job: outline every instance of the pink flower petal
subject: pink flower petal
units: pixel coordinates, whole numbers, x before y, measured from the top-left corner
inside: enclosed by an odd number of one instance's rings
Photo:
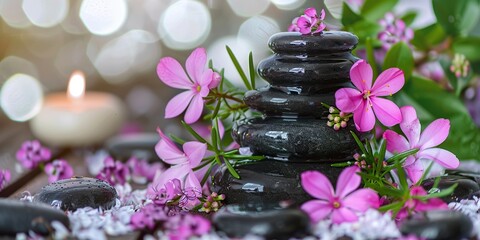
[[[391,130],[386,130],[383,135],[383,137],[386,141],[387,152],[388,151],[395,154],[400,153],[406,151],[410,149],[408,141],[402,136]]]
[[[199,165],[199,164],[205,155],[207,148],[207,144],[196,141],[191,141],[183,144],[183,149],[189,160],[191,169],[192,168],[194,168]]]
[[[172,118],[177,116],[181,114],[187,107],[191,100],[195,94],[195,92],[191,91],[185,91],[183,92],[178,94],[170,100],[167,104],[165,111],[165,118]]]
[[[415,207],[415,210],[419,212],[422,212],[431,210],[448,209],[448,205],[442,200],[438,198],[434,198],[430,199],[426,202],[421,202],[420,200],[416,200],[418,201]]]
[[[342,207],[338,209],[334,209],[332,215],[331,214],[332,223],[337,224],[339,224],[345,222],[352,222],[357,221],[358,218],[356,214],[351,210],[345,207]]]
[[[193,97],[191,102],[185,114],[184,119],[187,124],[191,124],[197,121],[200,117],[203,111],[204,102],[202,97],[198,94]]]
[[[311,28],[312,24],[310,19],[304,16],[301,16],[297,21],[297,25],[300,29],[300,32],[303,34],[307,34],[311,33]]]
[[[311,220],[316,223],[320,220],[325,219],[331,213],[333,208],[332,207],[330,203],[325,201],[319,200],[312,200],[305,202],[301,207],[301,209],[309,215]]]
[[[324,20],[325,16],[325,11],[323,8],[320,13],[319,18],[320,20]]]
[[[404,167],[405,170],[409,178],[413,183],[414,184],[418,182],[422,176],[424,172],[425,168],[421,161],[416,160],[414,163]]]
[[[159,157],[165,162],[169,164],[179,164],[184,163],[188,160],[185,154],[177,148],[177,146],[158,128],[157,127],[157,132],[158,132],[161,138],[161,140],[156,144],[155,149],[156,152]]]
[[[205,71],[207,59],[206,50],[203,48],[196,48],[190,55],[187,59],[185,64],[187,72],[193,81],[195,83],[199,83],[199,82],[202,77],[204,71]]]
[[[202,188],[199,180],[191,169],[190,170],[186,176],[184,183],[184,188],[193,188],[196,190],[201,192],[201,190]]]
[[[312,7],[305,9],[304,14],[307,16],[312,17],[316,17],[317,13],[316,9]]]
[[[366,132],[372,130],[375,124],[375,118],[374,113],[370,105],[366,101],[362,101],[360,105],[358,107],[353,113],[354,122],[356,127],[358,131],[362,132]]]
[[[379,197],[377,193],[371,189],[360,189],[354,192],[353,192],[343,199],[342,204],[343,202],[343,206],[357,211],[364,212],[368,209],[371,208],[377,208],[380,206],[380,202]]]
[[[402,122],[400,123],[400,127],[407,138],[409,142],[411,147],[416,147],[417,144],[420,138],[421,125],[417,117],[415,109],[411,106],[405,106],[401,108],[400,108],[402,115]]]
[[[337,90],[335,94],[335,98],[336,100],[335,104],[341,111],[346,112],[353,112],[356,110],[363,100],[363,96],[362,93],[355,89],[351,88],[342,88],[338,90]]]
[[[162,58],[157,66],[157,73],[161,81],[167,85],[174,88],[185,89],[190,89],[193,84],[189,79],[179,62],[173,58],[169,57],[164,57],[166,58]]]
[[[325,200],[329,201],[333,199],[334,193],[333,187],[327,177],[321,173],[317,171],[306,171],[301,174],[301,183],[304,190],[310,195],[316,198]]]
[[[216,72],[213,72],[212,80],[211,81],[209,85],[208,86],[209,89],[212,89],[217,87],[221,81],[221,79],[222,79],[220,74]]]
[[[402,120],[402,115],[400,110],[396,104],[389,100],[381,98],[375,97],[371,97],[371,101],[373,110],[375,114],[375,115],[382,124],[388,127],[390,127],[400,123]]]
[[[362,92],[365,90],[370,90],[370,89],[372,85],[373,74],[371,66],[364,60],[362,59],[358,61],[351,67],[350,72],[350,77],[353,84]]]
[[[425,128],[420,137],[419,143],[420,149],[425,149],[437,146],[445,141],[445,140],[448,136],[450,127],[450,121],[446,119],[438,119],[434,121],[431,124]]]
[[[361,170],[356,166],[352,166],[344,169],[341,173],[338,179],[336,186],[336,195],[340,198],[344,198],[344,197],[352,192],[360,186],[361,181],[361,177],[357,174],[355,174]]]
[[[403,86],[405,82],[403,71],[397,68],[389,68],[381,73],[376,80],[371,90],[371,94],[377,96],[390,96],[399,91]]]
[[[213,72],[211,69],[207,69],[202,75],[201,79],[199,81],[199,85],[201,86],[200,93],[199,91],[200,96],[205,97],[208,95],[209,91],[209,87],[208,87],[212,80],[214,76]]]
[[[152,187],[154,187],[158,190],[164,188],[165,188],[165,184],[169,181],[175,179],[175,178],[180,180],[183,187],[185,184],[185,179],[187,175],[191,172],[191,170],[188,165],[189,164],[180,164],[178,165],[172,166],[166,170],[164,172],[157,175],[152,183]]]
[[[419,158],[423,158],[430,159],[436,162],[442,166],[449,169],[454,169],[458,167],[459,165],[459,159],[452,153],[446,150],[438,148],[432,148],[428,149],[422,150],[417,153],[417,157]]]

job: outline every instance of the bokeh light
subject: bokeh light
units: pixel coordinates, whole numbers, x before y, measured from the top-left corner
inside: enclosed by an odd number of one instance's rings
[[[0,91],[0,105],[7,116],[14,121],[26,121],[34,117],[41,109],[43,101],[43,94],[42,87],[37,79],[29,75],[19,73],[10,77],[5,83]]]
[[[10,26],[16,28],[25,28],[31,25],[31,23],[25,14],[25,13],[22,8],[22,1],[20,0],[0,0],[0,15],[5,22]]]
[[[0,61],[0,85],[2,85],[2,81],[6,80],[7,79],[11,76],[15,74],[20,72],[34,77],[38,77],[38,71],[36,66],[31,62],[23,58],[21,58],[17,56],[8,56],[6,57]]]
[[[83,0],[80,9],[80,18],[84,24],[87,29],[93,34],[100,35],[108,35],[113,33],[120,29],[125,22],[127,18],[128,14],[128,8],[126,0]]]
[[[37,26],[46,28],[54,26],[62,22],[66,16],[68,12],[69,6],[69,1],[61,0],[23,0],[22,7],[25,13],[28,18],[33,24]]]
[[[268,8],[270,4],[270,0],[227,0],[227,1],[231,8],[235,13],[236,15],[244,17],[249,17],[259,15],[263,13]]]
[[[271,0],[272,3],[278,8],[282,10],[291,10],[296,9],[303,5],[306,1],[307,0]],[[342,3],[344,1],[338,0],[332,0],[334,1]],[[326,1],[328,0],[324,0]]]
[[[268,40],[270,36],[276,33],[280,32],[280,28],[277,22],[270,18],[263,16],[256,16],[249,19],[242,23],[239,29],[238,33],[238,37],[249,41],[252,47],[251,51],[255,54],[261,54],[268,51],[267,44]]]
[[[211,16],[209,11],[203,3],[190,0],[180,0],[169,6],[161,16],[158,28],[158,33],[163,39],[165,45],[170,48],[180,50],[191,49],[199,45],[205,41],[209,34],[211,29]]]

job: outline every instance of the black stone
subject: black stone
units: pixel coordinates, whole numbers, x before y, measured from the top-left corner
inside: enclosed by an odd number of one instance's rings
[[[436,211],[431,211],[417,214],[412,217],[412,219],[405,220],[401,225],[400,230],[403,235],[410,235],[412,234],[425,239],[446,240],[464,239],[470,237],[473,225],[469,217],[460,212],[448,210],[438,210]]]
[[[155,152],[155,146],[159,140],[159,135],[155,133],[143,133],[139,134],[132,134],[121,136],[117,136],[108,140],[105,145],[110,155],[117,159],[125,161],[133,156],[142,159],[146,159],[150,161],[160,161],[160,160]]]
[[[354,49],[358,42],[358,38],[354,35],[352,33],[340,31],[325,31],[318,35],[302,35],[297,32],[283,32],[272,35],[268,43],[270,48],[277,53],[302,53],[315,54],[334,53],[349,52]]]
[[[310,221],[307,215],[300,210],[285,208],[278,205],[270,204],[258,204],[227,205],[218,211],[213,218],[213,223],[217,230],[224,233],[229,237],[234,238],[244,237],[247,235],[256,235],[268,239],[288,239],[292,237],[301,237],[307,235],[310,230]]]
[[[458,175],[448,175],[446,176],[441,176],[439,183],[437,187],[440,190],[444,190],[450,187],[455,184],[457,184],[457,186],[453,192],[453,193],[447,196],[440,198],[448,203],[452,202],[456,202],[463,199],[470,199],[474,196],[480,197],[480,188],[479,184],[475,180],[475,178],[466,176]],[[422,181],[422,185],[428,192],[434,185],[435,179],[434,178],[430,179],[426,179],[423,183]]]
[[[62,180],[52,183],[43,187],[39,193],[34,196],[34,202],[40,202],[52,205],[60,205],[61,210],[70,211],[74,211],[79,208],[90,207],[94,208],[109,209],[115,205],[117,197],[117,194],[115,189],[105,181],[97,179],[84,177],[74,177],[74,178]]]
[[[48,235],[52,230],[51,224],[53,221],[57,221],[69,228],[69,220],[65,213],[59,210],[45,204],[9,199],[0,199],[0,235],[4,236],[7,235],[12,236],[18,233],[27,233],[30,231],[43,235]]]
[[[281,201],[292,201],[292,205],[297,206],[312,198],[301,188],[300,174],[305,171],[310,170],[317,170],[329,177],[330,181],[334,184],[343,168],[330,167],[330,164],[320,163],[300,163],[284,162],[272,160],[264,160],[259,162],[235,167],[241,177],[240,179],[236,179],[229,174],[225,167],[218,169],[214,176],[212,184],[212,191],[220,193],[225,193],[228,197],[224,200],[228,204],[256,204],[254,203],[265,204]]]
[[[337,131],[326,125],[328,119],[306,118],[268,118],[262,119],[258,118],[252,119],[235,124],[232,132],[234,140],[243,147],[249,147],[252,152],[257,155],[264,155],[274,159],[305,162],[310,161],[322,162],[345,161],[350,160],[355,152],[357,152],[357,145],[350,131],[356,132],[353,121],[349,121],[348,126]],[[357,132],[363,139],[366,135],[361,135]]]

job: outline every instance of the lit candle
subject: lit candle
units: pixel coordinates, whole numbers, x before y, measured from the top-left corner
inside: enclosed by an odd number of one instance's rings
[[[74,72],[71,77],[69,82],[67,94],[63,93],[57,93],[46,95],[42,109],[30,122],[31,130],[36,137],[47,144],[54,146],[86,146],[100,144],[119,130],[122,125],[125,118],[125,110],[121,101],[114,95],[102,92],[89,92],[85,93],[85,79],[83,73],[79,72]]]

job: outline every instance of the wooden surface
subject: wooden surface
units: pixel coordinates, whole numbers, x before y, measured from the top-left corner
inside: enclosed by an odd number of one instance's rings
[[[18,199],[22,197],[25,191],[27,191],[32,195],[38,193],[42,187],[48,184],[48,178],[46,174],[38,169],[32,170],[27,170],[20,167],[15,157],[16,152],[24,141],[29,140],[33,140],[34,138],[30,132],[27,124],[21,123],[8,123],[0,125],[0,168],[10,170],[12,176],[11,180],[4,189],[0,191],[0,197]],[[65,159],[70,163],[74,170],[75,176],[90,176],[86,165],[84,161],[85,157],[85,151],[77,149],[73,151],[70,149],[53,149],[52,159]],[[123,236],[109,237],[109,239],[116,239],[120,240],[127,239],[138,239],[142,236],[141,232],[134,232]]]

